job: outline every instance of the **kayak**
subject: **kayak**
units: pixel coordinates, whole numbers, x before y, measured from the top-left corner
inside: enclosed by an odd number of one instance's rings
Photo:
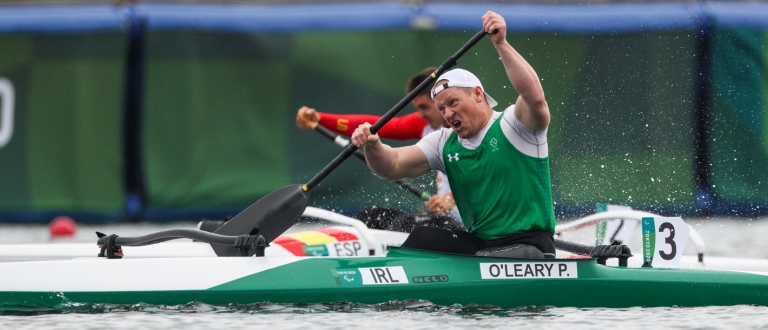
[[[298,226],[275,239],[265,251],[266,257],[313,256],[385,256],[390,246],[399,246],[408,237],[407,233],[373,229],[369,228],[359,220],[326,210],[308,206],[302,216],[324,222],[312,227]],[[93,257],[100,251],[95,243],[50,243],[48,244],[0,244],[0,262],[25,261],[63,260]],[[768,260],[764,259],[731,257],[718,257],[706,255],[706,243],[692,227],[689,242],[695,251],[695,255],[683,255],[678,268],[723,270],[734,270],[768,272]],[[179,242],[175,241],[143,246],[124,246],[124,259],[147,258],[174,258],[215,257],[216,255],[210,244],[188,241]],[[556,226],[556,237],[571,232],[581,231],[608,221],[639,221],[644,217],[659,217],[655,214],[626,208],[595,213],[579,219],[561,223]],[[628,259],[628,267],[640,267],[644,262],[639,252]],[[558,251],[558,257],[567,258],[573,254],[565,251]],[[618,266],[617,259],[607,259],[607,265]]]
[[[217,305],[259,303],[328,303],[347,302],[371,304],[399,301],[421,300],[440,305],[490,305],[506,308],[525,306],[615,307],[696,306],[752,304],[768,306],[768,272],[761,271],[758,260],[745,270],[722,270],[685,268],[665,268],[641,267],[628,253],[601,258],[597,255],[558,252],[558,259],[521,259],[447,254],[396,247],[408,234],[366,229],[356,220],[320,209],[308,208],[304,215],[347,224],[285,233],[274,239],[261,256],[239,257],[218,257],[209,244],[198,242],[167,243],[123,247],[123,259],[96,257],[100,252],[96,244],[69,244],[89,249],[74,253],[70,251],[50,260],[51,255],[25,256],[33,261],[0,262],[0,310],[31,307],[64,308],[81,304],[144,304],[175,305],[197,302]],[[558,226],[557,234],[612,219],[648,219],[650,213],[630,210],[601,212]],[[68,244],[38,244],[47,247],[46,251],[54,251]],[[703,242],[697,242],[697,257],[701,258],[704,251]],[[21,251],[15,250],[17,260],[22,260]],[[694,233],[692,241],[701,239]],[[204,232],[189,229],[199,235]],[[163,241],[154,236],[153,242]]]
[[[425,300],[438,305],[489,305],[507,308],[523,306],[601,307],[616,308],[627,307],[736,305],[747,304],[768,306],[768,273],[706,270],[616,267],[598,264],[594,258],[518,259],[456,255],[393,247],[386,256],[352,257],[209,257],[112,259],[91,257],[68,260],[1,263],[0,268],[0,309],[27,307],[63,308],[80,304],[139,304],[175,305],[197,302],[215,305],[259,303],[330,303],[347,302],[373,304],[397,301]]]

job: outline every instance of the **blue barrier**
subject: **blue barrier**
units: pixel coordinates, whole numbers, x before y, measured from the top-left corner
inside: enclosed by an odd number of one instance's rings
[[[649,4],[583,5],[513,5],[495,4],[491,5],[449,4],[433,4],[425,6],[421,14],[434,19],[438,29],[463,30],[472,30],[477,28],[480,16],[490,9],[505,17],[509,31],[515,32],[544,33],[564,33],[595,34],[639,32],[689,29],[695,27],[702,22],[704,14],[699,7],[682,4]]]
[[[692,4],[670,3],[634,4],[559,5],[457,3],[445,3],[418,5],[383,3],[369,4],[332,3],[292,5],[220,4],[144,4],[119,6],[100,5],[10,6],[0,8],[0,33],[27,32],[37,33],[99,31],[126,29],[132,20],[144,20],[149,30],[180,29],[256,32],[261,31],[273,31],[288,32],[310,30],[380,30],[422,27],[449,30],[476,30],[479,26],[479,17],[490,9],[504,16],[511,32],[530,32],[595,34],[657,31],[689,29],[711,22],[729,26],[768,27],[768,4],[752,3],[720,3]]]
[[[409,28],[415,10],[413,6],[394,4],[334,4],[312,5],[174,5],[149,4],[136,6],[135,11],[137,17],[145,19],[150,30],[181,29],[253,32],[253,31],[288,32],[307,30],[380,30]]]
[[[711,21],[721,26],[736,27],[764,28],[768,27],[768,4],[752,3],[709,3],[702,5],[701,10],[706,13]]]
[[[63,6],[50,6],[0,7],[0,33],[71,33],[93,31],[112,31],[124,29],[129,19],[129,8],[125,7],[104,5],[75,5]]]

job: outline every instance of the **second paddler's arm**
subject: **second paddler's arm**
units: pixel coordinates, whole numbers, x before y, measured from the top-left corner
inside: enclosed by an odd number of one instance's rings
[[[365,123],[357,128],[353,133],[351,139],[353,144],[364,149],[367,163],[369,167],[376,175],[389,180],[394,180],[418,176],[431,171],[426,157],[419,147],[414,145],[405,147],[395,148],[382,143],[378,135],[370,132],[371,124]]]

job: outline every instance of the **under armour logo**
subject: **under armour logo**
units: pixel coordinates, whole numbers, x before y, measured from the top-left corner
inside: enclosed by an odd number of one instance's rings
[[[459,161],[459,153],[455,153],[454,155],[448,154],[448,158],[449,162],[453,162],[455,159],[455,161]]]

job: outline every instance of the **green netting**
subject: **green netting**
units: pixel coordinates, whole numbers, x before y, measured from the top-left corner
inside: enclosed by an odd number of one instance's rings
[[[405,80],[424,67],[440,64],[471,37],[470,33],[407,30],[383,32],[312,32],[280,35],[234,34],[197,32],[154,32],[148,38],[144,143],[150,207],[235,208],[244,206],[284,185],[306,182],[342,151],[319,134],[299,131],[293,123],[297,108],[305,104],[326,112],[383,114],[404,96]],[[507,39],[531,62],[542,80],[552,112],[552,124],[549,134],[555,201],[562,205],[589,205],[601,202],[664,206],[693,204],[692,124],[695,35],[686,31],[679,33],[577,36],[537,35],[512,35]],[[396,186],[374,176],[362,162],[351,158],[314,189],[310,205],[353,209],[366,204],[420,208],[421,202]],[[504,106],[513,103],[516,98],[493,46],[484,40],[459,60],[458,67],[469,69],[481,77],[488,92]],[[429,191],[434,191],[431,174],[416,181]],[[414,111],[409,105],[401,114]]]
[[[592,205],[603,202],[660,207],[691,206],[694,200],[693,145],[694,82],[696,69],[696,49],[695,34],[688,32],[664,34],[638,34],[615,36],[586,37],[585,49],[576,63],[578,67],[573,84],[569,86],[565,107],[558,109],[560,99],[550,99],[554,125],[550,127],[553,171],[553,179],[557,193],[556,200],[566,205],[581,204]]]
[[[290,89],[290,62],[280,59],[290,54],[290,38],[181,32],[177,33],[153,33],[148,36],[147,45],[143,140],[148,206],[154,208],[201,209],[238,208],[291,181],[288,172],[288,130],[291,124],[285,117]]]
[[[712,59],[711,128],[709,147],[711,161],[710,172],[713,192],[718,200],[729,202],[753,203],[764,204],[768,199],[768,173],[764,169],[764,164],[768,163],[768,132],[765,128],[768,122],[768,33],[764,30],[760,30],[717,27],[713,32]]]
[[[122,213],[124,203],[122,147],[122,113],[126,44],[123,32],[73,35],[0,35],[0,76],[11,82],[15,91],[13,134],[9,143],[0,150],[0,212],[17,212],[34,210],[40,212],[89,212],[115,214]]]

